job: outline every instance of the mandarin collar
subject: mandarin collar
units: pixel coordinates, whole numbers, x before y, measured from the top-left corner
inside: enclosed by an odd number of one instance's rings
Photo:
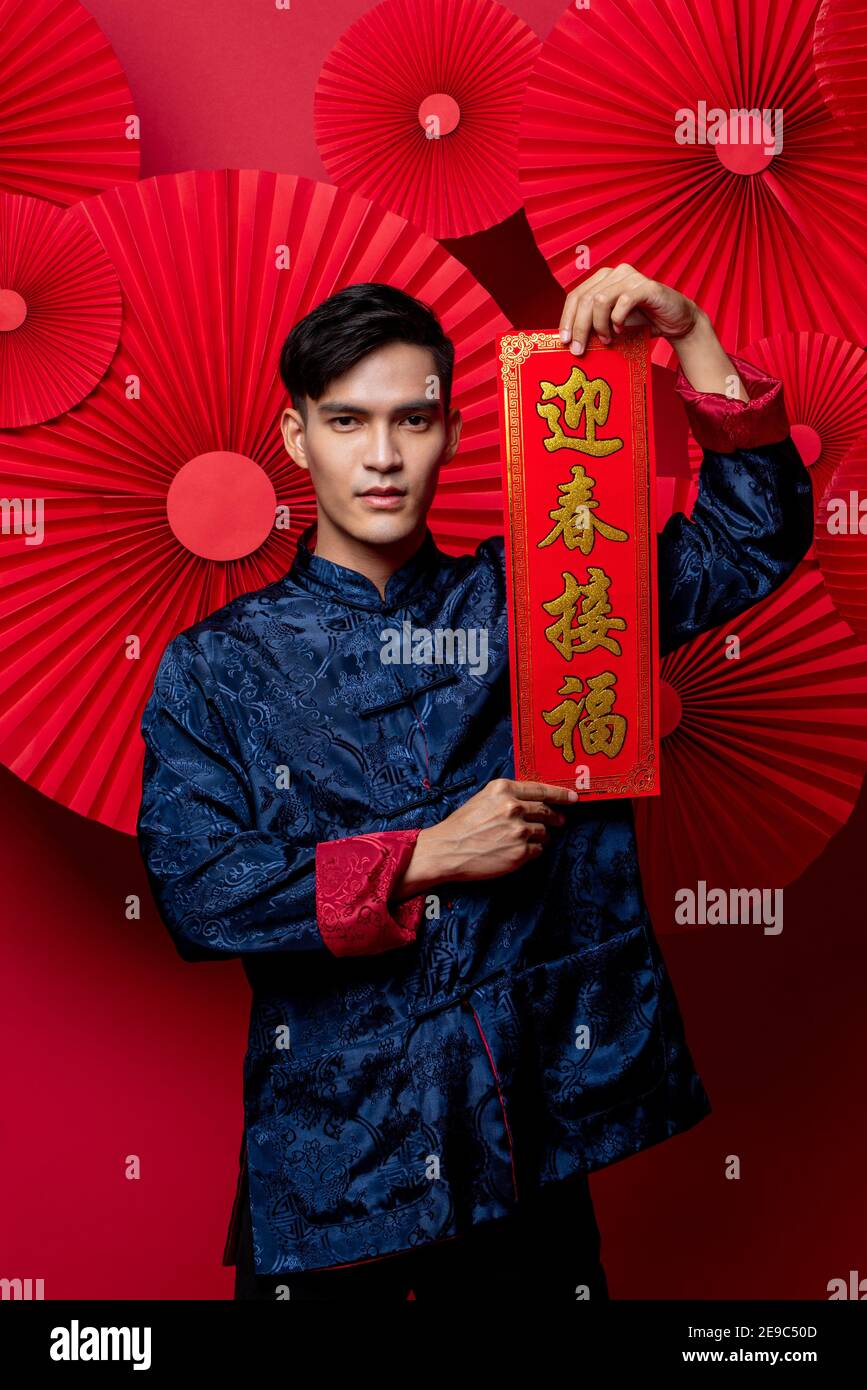
[[[303,530],[298,539],[295,557],[285,577],[285,581],[328,599],[348,606],[383,612],[397,608],[418,594],[430,588],[447,556],[438,547],[428,525],[420,545],[411,557],[387,579],[384,598],[371,579],[357,571],[324,558],[311,549],[309,543],[316,529],[315,520]]]

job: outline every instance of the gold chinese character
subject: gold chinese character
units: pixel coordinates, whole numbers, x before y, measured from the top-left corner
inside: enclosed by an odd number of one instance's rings
[[[586,653],[600,646],[618,656],[622,654],[618,640],[608,635],[611,629],[624,631],[627,623],[621,618],[607,616],[612,612],[608,597],[610,579],[601,568],[588,567],[588,583],[581,585],[573,574],[563,571],[564,589],[563,595],[541,605],[547,612],[559,616],[558,621],[545,628],[546,635],[568,661],[576,653]],[[577,602],[581,595],[581,612],[576,614]]]
[[[558,693],[570,696],[581,694],[581,699],[565,699],[551,711],[542,711],[542,717],[551,725],[561,725],[552,735],[552,743],[563,751],[564,760],[574,762],[573,734],[577,724],[583,750],[588,755],[602,752],[611,759],[620,752],[626,735],[627,721],[624,716],[612,713],[615,697],[616,676],[611,672],[604,672],[598,676],[587,678],[587,694],[582,694],[584,688],[580,677],[567,676]],[[584,717],[579,719],[583,709]]]
[[[559,397],[563,405],[537,403],[537,412],[547,421],[552,435],[543,441],[547,450],[554,451],[564,447],[597,457],[610,455],[623,447],[623,439],[596,440],[596,429],[607,422],[610,407],[611,387],[602,377],[589,380],[577,365],[572,368],[569,378],[561,385],[542,380],[542,400],[550,401],[552,397]],[[562,428],[562,415],[570,429],[578,430],[583,415],[586,421],[585,436],[567,435]]]
[[[537,544],[539,548],[550,544],[562,534],[565,543],[570,549],[579,548],[585,557],[593,547],[595,530],[607,540],[621,542],[628,540],[628,533],[605,522],[592,514],[600,504],[591,494],[597,480],[587,475],[582,464],[576,464],[571,467],[572,481],[558,484],[561,499],[558,506],[548,514],[557,523],[545,538]]]

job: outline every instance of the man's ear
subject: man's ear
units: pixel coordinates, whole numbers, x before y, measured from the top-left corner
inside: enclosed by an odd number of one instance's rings
[[[285,447],[292,460],[301,468],[309,469],[309,463],[306,456],[305,447],[305,426],[303,418],[298,410],[292,407],[286,407],[281,417],[280,425]]]
[[[448,463],[457,451],[459,446],[462,428],[462,417],[460,411],[456,408],[451,408],[448,415],[446,430],[447,442],[442,462]]]

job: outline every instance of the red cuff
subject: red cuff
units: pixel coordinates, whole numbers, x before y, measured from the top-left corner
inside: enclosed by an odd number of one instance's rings
[[[746,402],[719,393],[698,391],[689,382],[681,366],[677,371],[675,387],[684,402],[691,431],[700,447],[719,453],[729,454],[741,449],[757,448],[785,440],[790,430],[784,399],[782,382],[742,358],[729,354],[750,399]]]
[[[421,828],[366,834],[317,843],[315,878],[318,928],[325,944],[335,956],[377,954],[414,941],[424,910],[424,893],[389,905],[389,896],[410,861]]]

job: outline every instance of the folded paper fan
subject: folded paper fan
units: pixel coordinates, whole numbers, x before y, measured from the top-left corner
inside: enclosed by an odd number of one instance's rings
[[[867,356],[861,347],[823,334],[803,332],[778,335],[751,344],[739,351],[740,356],[783,382],[784,396],[793,440],[810,472],[815,507],[817,511],[833,474],[854,443],[867,434]],[[697,472],[701,459],[701,451],[692,440],[690,450],[692,468]]]
[[[463,551],[502,527],[494,341],[510,325],[468,270],[404,220],[353,194],[305,178],[254,171],[197,171],[146,179],[80,203],[67,214],[97,234],[119,274],[125,304],[120,344],[107,374],[87,399],[53,424],[0,435],[0,494],[17,500],[16,531],[4,537],[4,582],[0,600],[0,757],[19,777],[73,810],[130,833],[134,828],[141,788],[140,718],[161,653],[172,636],[238,595],[281,577],[290,566],[298,533],[316,514],[308,474],[290,462],[278,423],[289,400],[278,374],[280,348],[293,324],[328,295],[350,283],[386,280],[432,305],[456,347],[454,399],[465,418],[457,479],[442,469],[439,538]]]
[[[98,238],[90,228],[49,202],[0,192],[0,430],[34,424],[56,417],[86,396],[103,376],[116,349],[120,330],[122,306],[118,277]]]
[[[815,0],[594,0],[588,7],[569,6],[546,40],[526,87],[517,156],[526,212],[539,247],[562,285],[569,290],[599,267],[626,262],[691,296],[707,311],[726,347],[790,329],[816,328],[859,343],[867,342],[867,267],[863,251],[867,203],[867,166],[854,141],[823,103],[813,67],[812,42]],[[662,338],[653,350],[656,361],[670,362],[672,350]]]
[[[835,611],[816,562],[808,558],[778,590],[737,619],[670,653],[661,664],[662,795],[633,803],[644,891],[657,930],[677,930],[675,893],[683,888],[701,894],[700,884],[722,889],[785,888],[809,865],[848,818],[858,797],[867,763],[867,653]]]
[[[860,640],[867,643],[867,441],[862,437],[839,465],[828,487],[816,520],[815,533],[815,553],[831,598],[837,611],[846,621]]]
[[[539,39],[523,21],[495,0],[385,0],[348,27],[322,68],[314,99],[315,134],[323,161],[334,182],[378,201],[436,237],[460,237],[497,224],[521,206],[516,166],[516,145],[523,84],[538,51]]]
[[[132,97],[119,62],[97,23],[77,0],[0,0],[0,190],[33,195],[64,206],[138,177],[140,146]]]
[[[863,150],[867,144],[867,15],[863,0],[824,0],[817,17],[814,34],[814,55],[817,77],[822,94],[835,116],[854,133]]]

